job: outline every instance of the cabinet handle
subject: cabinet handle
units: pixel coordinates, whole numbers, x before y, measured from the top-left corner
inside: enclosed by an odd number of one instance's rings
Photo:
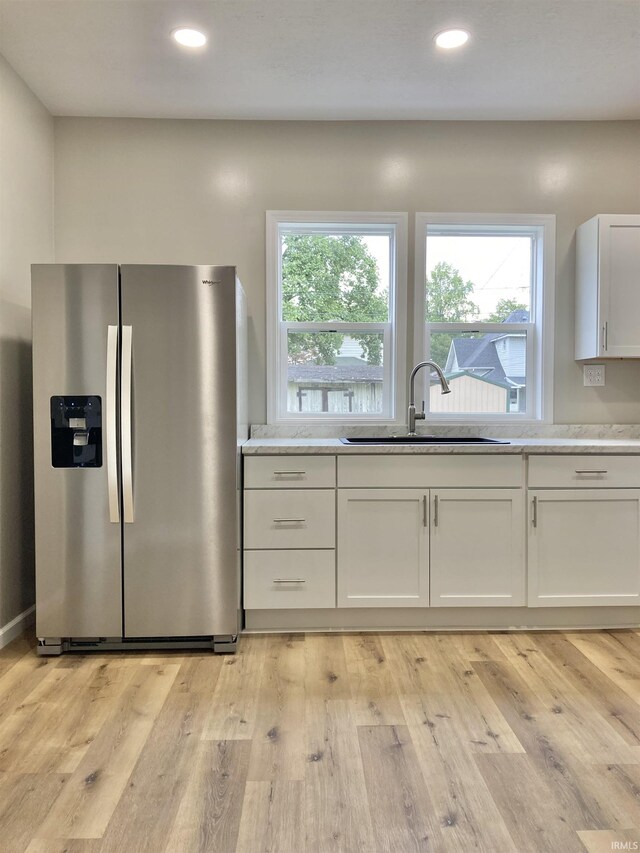
[[[425,494],[422,499],[423,503],[423,527],[427,528],[428,524],[427,501],[427,497]]]
[[[275,584],[289,584],[306,583],[306,579],[298,578],[296,579],[274,579],[273,582]]]
[[[533,497],[532,502],[532,526],[537,529],[537,497]]]
[[[287,475],[294,476],[292,475],[300,476],[305,475],[307,471],[274,471],[273,473],[278,476]]]
[[[603,327],[603,346],[605,351],[609,350],[608,349],[608,321],[606,321]]]
[[[606,474],[608,473],[607,469],[575,469],[575,473],[579,475],[582,474]]]
[[[307,520],[304,518],[274,518],[272,522],[276,524],[291,523],[303,523]]]
[[[439,499],[437,495],[434,498],[434,526],[438,528],[439,520]]]

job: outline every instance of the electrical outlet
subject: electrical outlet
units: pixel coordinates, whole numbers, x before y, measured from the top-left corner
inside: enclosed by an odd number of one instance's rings
[[[599,364],[589,364],[584,366],[583,370],[584,372],[584,386],[605,386],[605,365]]]

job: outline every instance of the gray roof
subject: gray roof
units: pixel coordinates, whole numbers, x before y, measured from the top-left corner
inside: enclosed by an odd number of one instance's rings
[[[451,381],[461,377],[468,376],[476,380],[500,387],[504,389],[506,383],[493,380],[488,376],[478,375],[466,370],[460,370],[455,372],[447,374],[447,378],[451,383]],[[431,385],[439,385],[438,380],[433,381],[433,378],[431,381]]]
[[[299,365],[289,365],[288,370],[288,381],[300,384],[342,383],[383,382],[383,365],[327,365],[301,364]]]
[[[507,378],[495,347],[495,340],[502,336],[496,333],[490,333],[479,339],[453,338],[452,343],[456,356],[458,369],[468,371],[481,368],[490,371],[487,376],[496,382],[506,383]]]
[[[506,376],[495,346],[495,342],[506,334],[506,332],[490,332],[478,338],[454,338],[451,344],[455,353],[459,371],[473,372],[483,369],[489,371],[485,377],[495,383],[510,387],[525,384],[525,377]],[[508,323],[524,323],[529,322],[529,311],[520,309],[511,313],[503,322]]]
[[[529,311],[525,309],[519,309],[514,311],[504,320],[501,322],[510,323],[529,323]]]

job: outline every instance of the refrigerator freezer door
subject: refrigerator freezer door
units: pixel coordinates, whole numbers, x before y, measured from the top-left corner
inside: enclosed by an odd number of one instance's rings
[[[131,471],[124,469],[128,462],[123,455],[123,485],[132,484],[124,508],[124,616],[126,637],[164,637],[236,634],[238,602],[237,538],[236,295],[235,269],[231,267],[121,266],[123,353],[123,394],[126,388],[125,375],[131,375],[131,421],[122,416],[123,446],[131,442]],[[131,365],[123,347],[129,334],[131,342]],[[122,401],[123,414],[128,411],[128,401]]]
[[[116,265],[34,265],[32,271],[35,495],[37,633],[39,637],[118,637],[122,635],[121,546],[118,499],[118,475],[114,409],[117,353],[118,301],[118,269]]]

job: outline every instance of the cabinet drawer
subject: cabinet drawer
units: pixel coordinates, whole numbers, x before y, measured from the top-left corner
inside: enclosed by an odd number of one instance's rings
[[[602,456],[598,455],[566,456],[546,455],[544,456],[530,456],[529,461],[529,472],[528,483],[531,488],[565,488],[578,487],[593,488],[640,487],[640,457],[624,456]]]
[[[335,490],[285,490],[248,490],[244,494],[245,549],[266,549],[335,548]]]
[[[335,488],[335,457],[289,456],[278,457],[265,457],[245,458],[244,469],[245,488],[250,489],[276,488],[289,489],[314,488]]]
[[[246,552],[244,566],[244,608],[249,609],[328,608],[335,608],[335,550],[256,550]]]
[[[338,486],[352,488],[413,488],[446,487],[519,487],[523,485],[523,464],[521,455],[505,456],[466,455],[462,456],[411,455],[338,457]]]

